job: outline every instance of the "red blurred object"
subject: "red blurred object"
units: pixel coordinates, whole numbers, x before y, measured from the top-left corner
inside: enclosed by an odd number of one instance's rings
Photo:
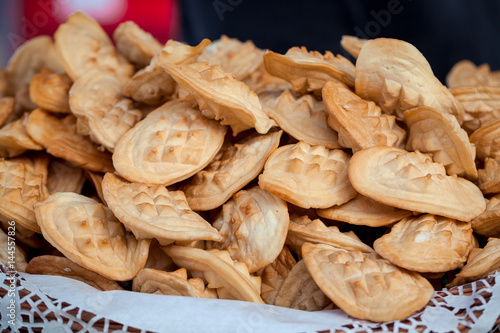
[[[23,0],[24,8],[24,17],[19,21],[21,34],[26,40],[42,34],[53,35],[59,25],[66,21],[67,15],[76,10],[80,10],[93,17],[101,24],[106,32],[111,36],[114,30],[122,21],[134,21],[144,30],[149,32],[161,42],[165,43],[169,38],[179,39],[180,30],[178,8],[176,0],[35,0]]]

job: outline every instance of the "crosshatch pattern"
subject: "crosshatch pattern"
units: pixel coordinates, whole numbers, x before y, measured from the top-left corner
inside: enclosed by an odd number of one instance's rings
[[[199,215],[192,211],[188,205],[184,193],[180,191],[169,191],[162,185],[155,186],[138,183],[129,183],[111,174],[107,174],[103,181],[103,194],[108,205],[118,219],[140,239],[156,238],[162,245],[167,245],[177,240],[189,241],[202,240],[211,240],[218,241],[222,238],[213,227]]]
[[[2,215],[8,219],[15,217],[19,221],[22,226],[34,231],[40,230],[36,222],[33,210],[33,204],[39,200],[43,199],[46,192],[44,180],[47,176],[47,160],[41,159],[37,159],[34,161],[24,158],[15,158],[17,159],[6,160],[2,159],[0,162],[0,192],[1,196],[0,203],[0,216]]]
[[[372,333],[376,332],[399,331],[429,332],[435,331],[437,327],[432,327],[427,324],[439,325],[439,322],[429,322],[428,312],[434,311],[458,317],[457,327],[452,332],[465,332],[474,327],[484,312],[498,306],[494,300],[493,292],[500,279],[500,272],[486,278],[460,286],[435,292],[427,307],[408,318],[404,320],[382,323],[372,323],[353,319],[351,324],[339,326],[332,322],[332,328],[323,330],[317,333],[358,332]],[[18,329],[22,332],[40,332],[42,328],[63,323],[76,332],[85,332],[92,329],[97,331],[118,332],[150,333],[149,331],[129,326],[109,319],[48,296],[37,289],[33,290],[28,289],[21,283],[25,280],[16,273],[17,285],[16,292],[19,296],[20,316],[24,325]],[[0,295],[2,302],[8,299],[9,282],[6,268],[0,263]],[[455,307],[456,299],[466,297],[471,299],[469,308]],[[0,329],[4,332],[15,332],[5,324],[5,318],[0,317]],[[500,315],[492,325],[490,332],[497,332],[500,328]],[[4,316],[3,308],[0,315]]]
[[[45,238],[50,240],[54,245],[70,259],[87,268],[97,270],[102,269],[101,274],[113,280],[125,281],[134,277],[143,265],[147,257],[150,240],[143,239],[139,240],[132,236],[116,218],[109,209],[96,201],[78,194],[61,192],[53,195],[36,207],[37,221],[39,221]],[[63,224],[61,216],[65,219]]]

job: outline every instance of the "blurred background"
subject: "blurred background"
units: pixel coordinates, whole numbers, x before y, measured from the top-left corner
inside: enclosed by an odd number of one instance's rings
[[[453,64],[462,59],[470,59],[477,65],[488,62],[494,71],[500,69],[500,1],[494,0],[317,0],[298,1],[294,0],[90,0],[0,0],[0,65],[4,67],[15,48],[25,40],[41,34],[53,34],[59,24],[65,21],[68,14],[80,10],[97,19],[110,35],[120,22],[132,20],[145,30],[151,33],[162,43],[172,38],[194,44],[204,38],[215,39],[224,34],[244,40],[251,39],[259,47],[283,53],[292,46],[305,46],[309,49],[323,52],[327,50],[347,56],[340,46],[340,39],[343,34],[353,35],[364,38],[389,37],[406,40],[416,46],[429,61],[437,77],[443,81]]]
[[[181,39],[178,5],[177,0],[0,0],[0,66],[5,67],[8,60],[19,44],[38,35],[53,35],[59,24],[64,23],[68,15],[76,11],[82,11],[94,18],[101,24],[106,32],[111,36],[115,28],[122,22],[132,20],[145,30],[153,34],[159,41],[164,43],[170,38]]]

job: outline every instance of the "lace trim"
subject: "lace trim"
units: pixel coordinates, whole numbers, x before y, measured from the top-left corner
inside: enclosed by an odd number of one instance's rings
[[[332,328],[315,332],[321,333],[354,332],[424,332],[500,332],[500,282],[500,271],[486,278],[460,286],[435,292],[433,297],[425,308],[404,320],[382,323],[376,323],[364,321],[353,318],[351,324],[339,326],[332,322]],[[0,328],[1,332],[41,332],[39,331],[60,333],[71,332],[128,332],[147,333],[151,331],[130,326],[82,309],[66,302],[50,297],[28,282],[17,273],[12,274],[0,263]],[[10,325],[7,307],[13,294],[9,294],[11,282],[11,277],[15,277],[16,285],[14,292],[17,320],[16,325]],[[132,292],[130,297],[134,297]]]

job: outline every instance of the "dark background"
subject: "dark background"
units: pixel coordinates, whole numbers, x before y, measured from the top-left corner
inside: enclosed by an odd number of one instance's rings
[[[327,51],[348,55],[340,46],[340,39],[344,34],[367,38],[390,37],[405,40],[416,46],[429,61],[437,77],[443,82],[447,73],[457,61],[468,59],[477,64],[489,63],[493,70],[500,70],[500,0],[281,0],[0,0],[0,66],[5,67],[9,58],[19,43],[41,34],[52,34],[71,11],[82,10],[95,17],[109,34],[123,21],[132,20],[164,43],[170,38],[183,40],[190,44],[196,44],[203,38],[217,39],[222,34],[238,38],[244,41],[250,39],[259,47],[283,53],[293,46],[306,46],[309,50]]]
[[[292,46],[305,46],[309,49],[323,52],[327,50],[345,55],[339,43],[343,34],[367,38],[388,37],[402,39],[415,45],[427,58],[437,77],[444,82],[444,78],[453,65],[463,59],[469,59],[478,65],[482,63],[489,63],[493,69],[500,69],[500,0],[394,0],[390,1],[372,0],[310,0],[306,1],[282,0],[225,0],[215,1],[193,0],[181,0],[184,39],[189,43],[197,43],[204,37],[215,39],[223,33],[243,40],[252,39],[258,47],[267,48],[282,53]]]

